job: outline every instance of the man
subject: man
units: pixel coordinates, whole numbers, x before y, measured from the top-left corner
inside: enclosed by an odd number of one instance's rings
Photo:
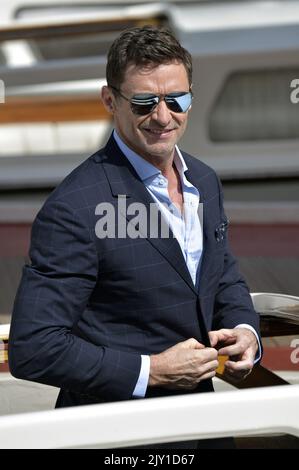
[[[11,328],[9,361],[12,373],[17,377],[56,386],[61,388],[57,403],[58,407],[149,397],[211,391],[220,352],[231,357],[226,363],[226,373],[237,379],[245,377],[251,370],[258,355],[258,318],[253,308],[247,287],[227,246],[227,222],[223,209],[220,183],[214,171],[198,160],[180,151],[176,145],[186,129],[188,115],[192,101],[192,69],[191,56],[169,32],[150,27],[128,29],[114,42],[109,52],[107,67],[107,85],[102,88],[102,100],[106,109],[113,115],[115,130],[106,147],[95,154],[77,168],[56,188],[39,213],[33,225],[30,255],[32,264],[25,267],[15,304]],[[104,208],[113,208],[114,226],[105,237],[105,223],[111,225],[110,218],[104,219]],[[146,209],[144,223],[134,224],[135,208],[141,206]],[[166,224],[170,236],[152,236],[153,230]],[[155,222],[151,212],[153,205],[162,216],[159,223]],[[155,227],[144,227],[148,221]]]

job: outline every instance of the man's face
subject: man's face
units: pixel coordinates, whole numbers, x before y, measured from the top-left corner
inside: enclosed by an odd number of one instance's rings
[[[125,143],[132,149],[147,160],[155,164],[161,163],[173,157],[174,147],[182,136],[186,128],[188,113],[176,113],[168,109],[166,102],[162,99],[152,112],[144,116],[137,115],[132,112],[130,103],[119,95],[113,96],[111,89],[106,88],[102,93],[103,102],[110,105],[114,118],[115,128]],[[148,93],[159,95],[163,95],[175,92],[189,92],[189,83],[185,66],[180,63],[175,62],[168,64],[164,64],[154,67],[138,67],[134,65],[128,66],[120,91],[125,97],[130,98],[137,94]]]

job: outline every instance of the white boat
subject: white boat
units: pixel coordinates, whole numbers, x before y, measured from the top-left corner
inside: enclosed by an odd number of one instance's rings
[[[299,84],[299,2],[294,0],[222,2],[180,1],[146,2],[138,1],[106,2],[99,0],[85,4],[81,1],[66,1],[59,5],[46,1],[32,1],[27,5],[19,0],[2,0],[0,10],[2,21],[0,25],[0,77],[5,85],[5,103],[0,106],[0,188],[55,186],[69,171],[90,154],[102,146],[111,130],[111,122],[100,107],[99,90],[104,81],[106,52],[114,37],[127,26],[149,23],[168,25],[184,46],[190,50],[194,59],[194,103],[188,129],[182,141],[182,147],[215,168],[223,179],[299,175],[299,105],[291,101],[291,95],[295,96],[297,79]]]

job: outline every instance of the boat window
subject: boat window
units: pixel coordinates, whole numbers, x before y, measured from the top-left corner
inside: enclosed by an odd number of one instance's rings
[[[116,33],[94,34],[79,36],[60,37],[37,39],[31,41],[31,46],[33,47],[36,54],[39,58],[42,61],[89,57],[105,55],[110,46],[110,45],[120,32],[118,30]]]
[[[294,90],[291,86],[291,82],[299,77],[299,68],[280,68],[250,71],[233,72],[225,81],[213,105],[209,118],[209,135],[212,142],[230,142],[293,139],[299,139],[299,104],[292,103],[291,94]]]

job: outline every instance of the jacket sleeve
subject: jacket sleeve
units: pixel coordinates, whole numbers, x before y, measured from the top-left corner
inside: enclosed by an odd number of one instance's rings
[[[226,232],[224,238],[224,265],[222,273],[215,298],[215,304],[213,320],[213,329],[228,328],[233,328],[239,324],[247,324],[253,327],[260,337],[259,315],[255,312],[247,284],[239,271],[237,262],[230,250]],[[221,185],[218,179],[219,189],[219,201],[222,221],[227,220],[223,207],[223,197]]]
[[[112,400],[121,400],[131,398],[140,371],[141,359],[138,355],[99,346],[76,336],[72,332],[82,313],[97,282],[98,256],[88,224],[83,221],[80,210],[73,209],[66,203],[50,198],[40,212],[33,225],[30,251],[31,265],[24,266],[22,279],[15,300],[9,342],[9,363],[11,372],[15,377],[60,387],[66,390]]]

